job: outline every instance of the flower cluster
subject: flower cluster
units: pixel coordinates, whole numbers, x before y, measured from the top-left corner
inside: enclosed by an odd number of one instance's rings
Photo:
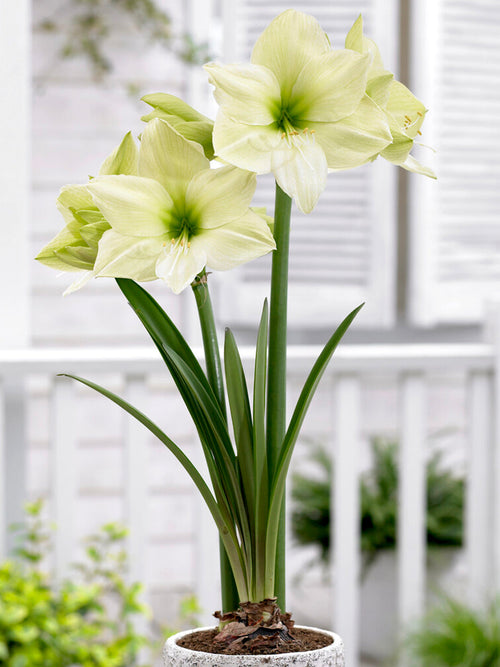
[[[58,270],[83,272],[67,291],[76,290],[93,277],[106,276],[128,278],[140,281],[162,279],[177,294],[205,269],[226,270],[272,251],[276,246],[264,214],[249,207],[256,183],[255,174],[272,172],[279,186],[307,214],[313,209],[326,185],[327,172],[355,168],[381,156],[399,166],[434,177],[431,170],[421,165],[409,154],[427,112],[422,103],[384,68],[377,46],[363,34],[361,16],[347,35],[345,49],[332,49],[328,38],[314,17],[289,9],[272,21],[256,42],[248,65],[223,65],[212,63],[205,66],[220,108],[215,123],[172,95],[157,93],[143,98],[153,109],[146,117],[139,150],[129,132],[89,184],[65,186],[57,202],[67,225],[39,254],[36,259]],[[227,166],[210,170],[214,157]]]

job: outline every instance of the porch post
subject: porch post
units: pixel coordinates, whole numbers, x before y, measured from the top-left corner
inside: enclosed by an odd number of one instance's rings
[[[30,0],[0,0],[0,77],[3,93],[0,109],[0,126],[2,130],[2,159],[0,163],[0,291],[0,348],[25,347],[29,342],[29,299],[30,293],[29,270],[30,261],[28,230],[30,185],[30,47],[31,39]],[[3,417],[0,435],[0,469],[4,473],[0,481],[0,531],[20,518],[25,497],[25,472],[26,468],[24,418],[24,395],[22,379],[10,378],[3,386]],[[0,539],[9,549],[8,540]]]

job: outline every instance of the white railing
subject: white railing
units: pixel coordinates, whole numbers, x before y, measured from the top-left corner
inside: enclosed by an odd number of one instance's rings
[[[435,375],[462,375],[467,391],[467,436],[466,551],[469,598],[474,603],[495,585],[500,589],[500,442],[497,416],[500,412],[498,353],[494,344],[430,345],[345,345],[339,349],[318,390],[328,394],[334,423],[331,446],[335,455],[334,480],[334,551],[331,568],[336,582],[332,609],[336,629],[345,639],[350,667],[358,665],[359,627],[359,585],[360,551],[358,485],[361,431],[364,417],[361,402],[363,385],[368,377],[391,376],[399,384],[400,500],[398,527],[398,600],[401,628],[424,611],[425,593],[425,464],[422,444],[427,436],[428,391]],[[0,459],[0,490],[3,497],[0,532],[0,551],[6,552],[6,525],[17,516],[25,496],[26,444],[24,433],[25,383],[31,375],[51,378],[51,493],[53,517],[59,527],[56,537],[56,572],[64,575],[74,549],[73,528],[76,499],[76,436],[74,422],[74,383],[56,375],[62,371],[91,377],[97,373],[122,375],[130,401],[145,405],[148,376],[163,372],[162,364],[154,350],[132,349],[64,349],[7,351],[0,354],[0,377],[2,381]],[[148,491],[144,451],[146,430],[129,420],[123,434],[125,465],[124,490],[130,534],[129,551],[133,578],[143,580],[146,543],[144,516]],[[198,593],[205,608],[215,608],[213,570],[217,561],[216,539],[203,520],[198,538],[206,569],[196,574]],[[289,350],[289,378],[292,386],[304,379],[320,349],[298,346]],[[244,362],[251,369],[251,350],[243,350]]]

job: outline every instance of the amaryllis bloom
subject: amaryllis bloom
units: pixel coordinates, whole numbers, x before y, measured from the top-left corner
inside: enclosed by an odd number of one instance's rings
[[[284,12],[271,22],[256,42],[251,57],[251,64],[226,66],[213,63],[204,66],[215,89],[214,94],[220,108],[215,124],[213,141],[216,155],[223,160],[242,168],[261,173],[272,172],[281,188],[297,201],[298,208],[307,213],[312,210],[325,186],[328,170],[349,169],[366,163],[391,143],[392,138],[385,114],[365,92],[371,56],[344,49],[332,50],[329,39],[313,17],[291,9]]]
[[[39,253],[35,259],[46,265],[64,272],[77,272],[81,274],[66,291],[66,293],[74,291],[82,286],[92,277],[98,249],[98,244],[102,236],[110,227],[96,206],[86,185],[67,185],[61,189],[57,202],[57,206],[67,224]],[[138,165],[138,149],[129,131],[125,136],[119,146],[108,156],[99,169],[98,175],[137,174]]]
[[[381,151],[380,155],[389,161],[410,171],[436,178],[434,172],[429,168],[419,163],[410,153],[415,141],[421,134],[421,127],[427,110],[422,102],[416,98],[410,90],[400,82],[394,79],[394,75],[385,69],[379,50],[375,42],[364,35],[362,18],[360,15],[353,25],[346,38],[345,46],[364,55],[371,55],[372,62],[368,72],[366,93],[372,99],[383,109],[386,114],[392,137],[392,143]]]
[[[267,253],[275,248],[274,239],[264,219],[248,207],[256,186],[256,175],[231,166],[213,170],[200,145],[186,139],[164,121],[155,119],[148,123],[142,134],[139,154],[138,175],[104,176],[95,179],[87,186],[95,204],[111,227],[101,238],[94,268],[94,275],[131,278],[142,282],[162,278],[176,294],[180,292],[207,266],[216,270],[226,270]]]
[[[201,144],[208,159],[213,160],[214,154],[212,141],[213,121],[197,111],[181,99],[173,95],[164,93],[155,93],[143,96],[141,99],[153,108],[151,112],[145,115],[140,119],[147,122],[155,118],[163,119],[180,134],[187,139]]]

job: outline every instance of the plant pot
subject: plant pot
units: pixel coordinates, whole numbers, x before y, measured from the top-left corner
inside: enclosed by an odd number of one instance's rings
[[[334,633],[314,628],[308,628],[332,637],[333,643],[323,648],[309,651],[266,655],[235,655],[215,654],[191,650],[177,645],[178,641],[186,635],[197,630],[190,630],[178,633],[169,638],[165,644],[163,655],[163,667],[256,667],[260,665],[266,665],[270,667],[286,667],[290,665],[297,667],[345,667],[343,640]],[[198,630],[207,630],[211,628],[199,628]]]

